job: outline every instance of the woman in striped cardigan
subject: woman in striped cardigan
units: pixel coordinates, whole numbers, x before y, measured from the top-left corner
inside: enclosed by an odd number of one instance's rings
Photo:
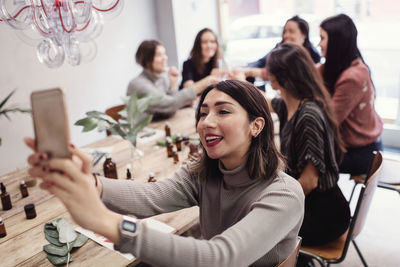
[[[293,44],[284,44],[270,53],[267,64],[267,69],[273,89],[280,90],[281,98],[274,98],[271,103],[274,110],[278,115],[280,122],[280,130],[281,152],[287,157],[287,173],[299,181],[306,195],[305,208],[305,217],[299,235],[303,237],[303,245],[318,245],[330,242],[342,235],[348,228],[350,217],[349,206],[337,184],[338,176],[338,165],[343,153],[343,145],[341,141],[337,124],[334,118],[329,96],[309,54],[304,48]]]

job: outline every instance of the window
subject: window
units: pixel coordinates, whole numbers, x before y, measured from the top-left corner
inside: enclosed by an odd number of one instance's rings
[[[286,20],[297,13],[310,23],[310,38],[314,45],[318,45],[319,39],[319,24],[324,18],[343,12],[353,18],[359,33],[358,39],[359,47],[366,63],[370,68],[376,91],[376,110],[387,124],[397,125],[400,130],[400,15],[400,2],[396,0],[310,0],[306,1],[300,0],[260,0],[256,3],[253,2],[251,11],[245,8],[247,1],[243,0],[221,0],[221,21],[227,22],[222,27],[227,34],[224,38],[226,42],[226,57],[232,66],[243,66],[262,57],[272,49],[281,39],[282,28]],[[241,39],[239,45],[229,34],[228,30],[233,25],[251,23],[252,27],[259,25],[258,37],[250,36],[246,39]],[[400,146],[400,137],[399,142],[396,146]]]

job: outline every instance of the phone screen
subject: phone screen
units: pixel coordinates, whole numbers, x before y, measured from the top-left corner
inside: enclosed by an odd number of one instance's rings
[[[69,132],[67,115],[63,91],[59,88],[46,90],[36,91],[31,94],[32,115],[33,119],[37,151],[42,152],[46,152],[50,158],[53,157],[58,157],[65,158],[71,156],[68,149],[69,143]]]

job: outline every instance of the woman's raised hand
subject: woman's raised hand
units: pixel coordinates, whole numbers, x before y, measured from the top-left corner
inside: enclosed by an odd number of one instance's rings
[[[49,159],[45,153],[35,152],[27,158],[30,165],[29,174],[34,177],[38,177],[42,179],[41,188],[46,190],[60,199],[71,215],[75,222],[81,226],[106,236],[114,241],[118,241],[118,226],[121,216],[108,210],[101,201],[98,188],[96,188],[94,179],[91,170],[92,161],[91,157],[78,149],[71,147],[72,159],[56,158]],[[26,137],[25,143],[34,150],[34,140]],[[47,164],[42,165],[40,164],[47,159]],[[109,229],[103,229],[106,226],[113,226]],[[111,230],[114,235],[109,235]]]

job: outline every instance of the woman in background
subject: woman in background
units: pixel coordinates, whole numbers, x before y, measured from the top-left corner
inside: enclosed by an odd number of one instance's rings
[[[146,112],[154,115],[154,119],[158,119],[168,117],[172,115],[179,109],[191,103],[209,85],[218,81],[217,77],[211,75],[201,81],[194,83],[190,86],[178,91],[177,88],[179,73],[175,67],[170,67],[168,72],[167,57],[165,48],[158,40],[144,40],[139,46],[136,53],[136,62],[143,67],[142,73],[128,84],[127,95],[134,93],[138,95],[147,94],[160,94],[163,98],[158,102],[149,106]]]
[[[373,156],[372,152],[376,150],[382,150],[382,144],[380,138],[383,128],[383,124],[381,119],[376,112],[374,107],[375,95],[374,87],[369,69],[365,63],[357,45],[357,29],[351,18],[344,14],[340,14],[326,19],[320,24],[321,46],[322,55],[326,60],[324,64],[320,66],[320,71],[327,87],[333,99],[333,107],[335,116],[340,128],[341,134],[347,151],[339,168],[341,173],[360,174],[366,174]]]
[[[320,56],[317,51],[311,43],[309,39],[309,27],[308,22],[296,15],[286,21],[282,35],[282,40],[277,44],[275,48],[285,43],[293,43],[304,47],[308,52],[312,58],[314,63],[320,63]],[[254,62],[248,64],[249,67],[244,69],[246,77],[260,77],[267,82],[268,79],[265,67],[269,53],[262,58]]]
[[[68,159],[50,159],[47,166],[43,167],[38,163],[47,159],[46,153],[35,153],[27,159],[31,166],[29,173],[34,177],[43,178],[42,188],[57,196],[64,204],[77,224],[104,236],[114,243],[116,249],[124,253],[131,253],[146,263],[156,266],[274,266],[281,262],[294,250],[304,211],[304,195],[299,183],[281,171],[281,156],[274,143],[273,124],[266,101],[260,91],[250,84],[237,81],[225,81],[209,87],[202,93],[196,114],[196,125],[204,153],[198,162],[190,166],[185,165],[170,178],[144,184],[135,181],[119,180],[103,178],[93,180],[90,158],[78,149],[71,149],[75,161]],[[202,240],[159,232],[150,227],[140,219],[162,213],[175,211],[194,206],[200,206],[199,220]],[[124,222],[131,226],[130,231],[122,231],[120,227]],[[35,140],[25,139],[26,143],[33,148]],[[120,214],[133,214],[128,217]],[[84,164],[76,164],[79,160]]]
[[[218,60],[220,59],[220,50],[217,36],[210,28],[205,28],[198,32],[196,36],[193,47],[190,53],[190,58],[183,63],[182,76],[182,80],[180,88],[186,88],[210,75],[220,75],[219,70]]]
[[[281,152],[287,157],[287,173],[297,179],[300,183],[306,196],[305,203],[305,216],[299,234],[302,238],[302,244],[309,246],[325,244],[338,238],[347,230],[350,220],[350,213],[349,206],[337,183],[339,175],[338,165],[344,149],[341,141],[338,127],[336,123],[328,94],[309,54],[304,48],[294,44],[283,44],[270,53],[267,63],[267,69],[272,88],[280,91],[281,97],[272,99],[273,110],[277,113],[280,121],[280,132]]]

